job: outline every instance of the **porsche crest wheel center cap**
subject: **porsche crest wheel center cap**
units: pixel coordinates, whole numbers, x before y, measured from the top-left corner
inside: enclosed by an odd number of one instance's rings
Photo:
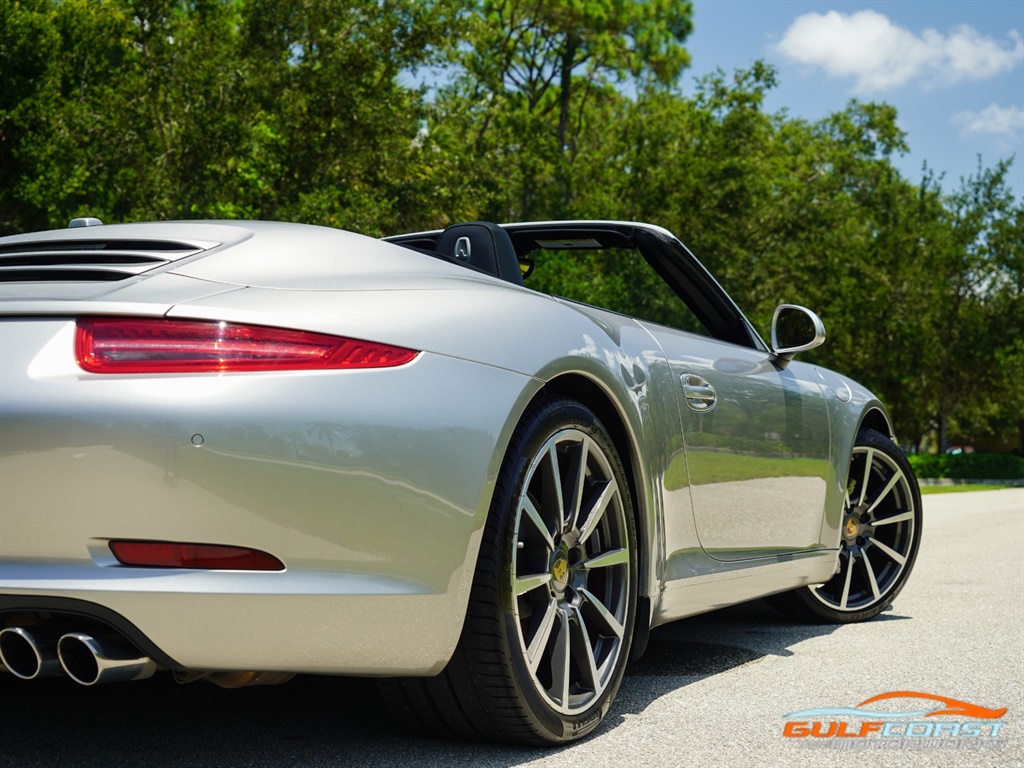
[[[858,518],[855,516],[849,516],[846,521],[844,528],[844,534],[847,539],[854,539],[860,533],[860,526]]]
[[[564,553],[559,552],[552,563],[551,572],[553,584],[559,590],[564,589],[568,580],[569,570],[568,561]]]

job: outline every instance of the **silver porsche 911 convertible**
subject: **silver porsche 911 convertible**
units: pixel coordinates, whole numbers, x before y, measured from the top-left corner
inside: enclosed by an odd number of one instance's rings
[[[76,219],[68,229],[5,237],[0,240],[0,651],[5,670],[24,680],[61,675],[85,685],[143,678],[165,669],[183,682],[203,678],[227,687],[280,682],[297,673],[380,677],[386,699],[413,722],[444,735],[520,743],[561,743],[585,736],[609,710],[628,662],[642,655],[651,627],[760,596],[809,621],[851,622],[874,617],[894,600],[913,566],[922,531],[920,492],[882,404],[856,381],[792,358],[824,341],[822,321],[801,306],[779,305],[766,343],[709,273],[675,237],[658,226],[624,222],[468,223],[380,240],[321,227],[267,222],[183,222],[111,225]],[[624,253],[656,274],[685,320],[685,331],[532,289],[529,275],[594,254]]]

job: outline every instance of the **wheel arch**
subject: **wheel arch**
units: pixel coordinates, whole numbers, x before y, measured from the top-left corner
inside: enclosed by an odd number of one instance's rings
[[[627,476],[637,538],[638,607],[634,645],[640,643],[641,647],[635,649],[633,659],[638,658],[636,651],[642,652],[650,626],[651,614],[649,589],[652,553],[649,545],[652,525],[641,462],[639,445],[635,435],[628,425],[628,420],[609,392],[596,381],[580,373],[564,373],[549,380],[534,397],[545,395],[558,395],[575,399],[592,411],[606,428],[619,451]]]
[[[895,436],[891,421],[887,414],[880,407],[871,407],[866,410],[861,419],[857,432],[864,429],[872,429],[895,441]]]

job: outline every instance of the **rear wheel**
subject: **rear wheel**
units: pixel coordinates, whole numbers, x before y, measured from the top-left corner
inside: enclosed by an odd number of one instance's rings
[[[442,674],[435,678],[385,682],[385,697],[421,724],[440,734],[519,743],[563,743],[579,738],[595,728],[606,713],[623,677],[635,620],[637,580],[635,530],[626,475],[610,436],[590,410],[573,400],[545,398],[531,405],[515,432],[500,473],[483,538],[466,621],[456,653]]]
[[[889,606],[901,590],[915,562],[920,542],[922,523],[922,505],[917,481],[907,459],[892,441],[874,430],[864,430],[859,435],[853,451],[845,494],[838,570],[831,580],[821,585],[801,589],[768,598],[769,602],[785,612],[798,618],[837,623],[848,623],[870,619]]]

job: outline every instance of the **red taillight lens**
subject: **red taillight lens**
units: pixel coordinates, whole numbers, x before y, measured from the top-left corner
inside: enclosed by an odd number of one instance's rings
[[[116,559],[125,566],[228,570],[285,571],[285,565],[275,557],[262,551],[241,547],[206,544],[118,540],[109,542],[109,546]]]
[[[414,359],[419,352],[399,347],[316,333],[258,326],[188,320],[131,318],[95,318],[78,320],[75,352],[78,363],[84,370],[94,373],[158,373],[263,371],[382,368],[401,365]]]

